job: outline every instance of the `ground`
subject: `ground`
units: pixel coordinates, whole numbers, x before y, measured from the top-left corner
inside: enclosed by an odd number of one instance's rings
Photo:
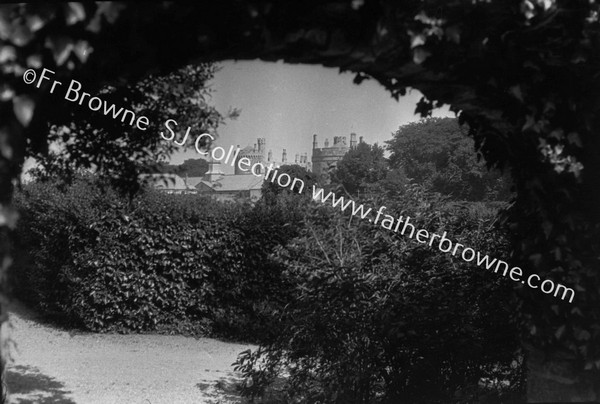
[[[10,311],[9,325],[1,331],[10,335],[10,359],[6,378],[11,394],[10,403],[74,404],[117,403],[138,404],[189,403],[224,404],[241,403],[236,387],[239,377],[231,367],[238,353],[255,346],[224,342],[215,339],[162,335],[135,335],[80,333],[73,333],[42,322],[37,316],[22,305],[15,303]]]

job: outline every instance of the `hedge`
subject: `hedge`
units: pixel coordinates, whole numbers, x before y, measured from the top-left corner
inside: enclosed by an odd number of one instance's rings
[[[16,202],[22,216],[17,232],[17,261],[11,276],[16,294],[42,311],[92,331],[174,331],[207,332],[211,330],[254,340],[260,328],[266,329],[261,321],[268,321],[269,305],[281,300],[278,274],[282,271],[267,258],[270,250],[284,240],[288,231],[283,225],[285,211],[272,212],[265,217],[248,205],[225,204],[195,195],[168,195],[149,190],[130,201],[109,190],[102,190],[89,180],[80,180],[71,186],[61,190],[54,183],[36,183],[28,185],[17,195]]]

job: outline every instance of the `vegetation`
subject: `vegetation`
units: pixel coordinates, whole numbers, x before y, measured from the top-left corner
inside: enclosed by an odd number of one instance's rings
[[[146,172],[158,172],[161,166],[160,162],[166,160],[176,148],[175,142],[165,142],[158,133],[165,130],[164,123],[167,119],[176,119],[179,130],[176,141],[180,142],[188,126],[194,129],[183,148],[193,146],[193,133],[212,132],[226,119],[237,116],[237,110],[224,117],[209,104],[210,90],[205,84],[213,77],[216,67],[212,64],[201,64],[184,68],[165,76],[152,76],[134,85],[106,86],[99,91],[99,97],[118,107],[132,107],[137,116],[143,115],[149,118],[150,124],[145,132],[103,113],[90,114],[87,109],[68,106],[69,116],[48,121],[51,126],[47,139],[54,145],[49,154],[36,154],[39,165],[33,173],[38,179],[58,178],[68,183],[83,169],[101,174],[113,186],[133,194],[139,189],[138,174]],[[189,159],[178,170],[183,173],[189,170],[198,175],[202,168]],[[134,150],[133,154],[125,145]],[[103,153],[97,153],[100,148]]]
[[[405,2],[368,0],[323,2],[299,1],[261,3],[230,1],[175,6],[171,3],[84,3],[14,4],[0,8],[0,21],[3,27],[2,67],[3,96],[0,100],[2,152],[0,156],[0,280],[10,264],[8,230],[16,225],[17,216],[11,206],[13,191],[25,157],[48,150],[48,120],[68,119],[69,109],[48,92],[50,82],[38,87],[24,85],[21,73],[31,66],[51,68],[64,83],[76,75],[94,93],[107,83],[135,83],[153,72],[171,72],[195,59],[223,58],[257,58],[338,66],[356,72],[356,83],[372,77],[385,86],[395,98],[406,93],[408,87],[416,88],[425,95],[416,110],[426,117],[435,106],[445,103],[459,113],[489,167],[509,168],[517,196],[508,214],[515,260],[529,264],[529,271],[580,290],[576,303],[561,305],[524,288],[519,291],[523,324],[522,340],[530,348],[531,401],[552,401],[557,395],[571,401],[599,396],[595,384],[600,372],[600,314],[597,309],[600,287],[598,256],[600,249],[600,198],[596,181],[600,175],[599,98],[600,33],[598,1],[569,0],[543,1]],[[98,160],[112,157],[99,144],[89,154]],[[124,148],[132,157],[143,151],[143,145],[132,141]],[[2,303],[0,320],[6,321],[6,308]],[[118,164],[129,167],[122,157]],[[78,160],[85,166],[88,157]]]
[[[222,336],[261,343],[261,350],[240,356],[237,367],[246,375],[244,393],[254,396],[279,387],[279,399],[338,403],[435,402],[471,402],[475,400],[511,400],[522,396],[523,372],[509,282],[412,240],[352,218],[295,193],[267,194],[256,206],[218,203],[195,195],[169,195],[147,190],[130,200],[98,184],[95,177],[85,177],[64,188],[52,182],[38,182],[25,186],[15,199],[23,216],[15,236],[13,284],[18,295],[47,314],[92,331],[145,332],[149,331]],[[508,255],[508,244],[501,228],[493,224],[496,207],[483,205],[466,208],[446,202],[440,195],[426,192],[422,187],[410,186],[400,195],[360,201],[374,206],[384,204],[395,214],[410,211],[416,225],[449,233],[477,249]],[[277,378],[289,372],[283,384]]]
[[[15,263],[11,278],[17,295],[45,313],[92,331],[161,331],[225,335],[256,341],[269,329],[264,324],[271,305],[282,301],[279,276],[281,269],[269,263],[268,254],[274,245],[285,242],[287,231],[282,222],[288,218],[274,207],[265,218],[248,205],[222,204],[194,195],[167,195],[148,190],[130,200],[105,187],[100,188],[95,179],[79,179],[71,186],[60,188],[51,182],[29,184],[17,195],[16,202],[23,215],[16,232]],[[262,228],[257,231],[258,220]]]
[[[292,203],[299,201],[305,202],[304,198],[297,198],[298,194],[305,196],[312,196],[312,186],[317,183],[317,176],[303,167],[295,164],[290,165],[284,165],[277,169],[277,178],[283,174],[287,174],[293,179],[298,179],[302,181],[305,187],[301,190],[301,183],[297,182],[293,187],[286,187],[284,188],[278,185],[277,182],[265,181],[261,187],[262,202],[268,205],[276,204],[282,200],[282,195],[286,195],[284,199]],[[273,178],[271,175],[269,179]]]
[[[360,193],[369,193],[378,182],[386,178],[389,171],[387,161],[384,157],[384,149],[376,145],[371,145],[361,142],[353,149],[348,152],[338,163],[333,173],[331,182],[339,184],[344,191],[352,195],[356,195]]]
[[[401,169],[410,180],[425,187],[434,192],[438,192],[457,200],[479,201],[490,200],[508,200],[510,193],[510,182],[508,178],[495,171],[489,171],[482,160],[476,156],[474,152],[475,148],[473,140],[468,137],[468,126],[459,126],[457,119],[447,118],[430,118],[417,122],[413,122],[399,128],[390,141],[386,142],[390,153],[389,161],[391,169]]]
[[[159,172],[167,174],[174,174],[178,175],[182,177],[188,176],[189,177],[200,177],[204,175],[208,170],[208,162],[204,159],[186,159],[182,164],[178,165],[174,165],[164,164],[159,166]]]
[[[329,207],[311,205],[298,236],[276,249],[275,256],[284,269],[283,275],[293,287],[291,298],[281,311],[279,332],[257,351],[244,353],[238,360],[237,369],[246,374],[245,393],[251,395],[259,395],[276,389],[280,390],[278,402],[377,403],[517,402],[522,400],[524,377],[516,324],[512,321],[515,307],[510,298],[510,286],[506,280],[484,272],[474,270],[473,266],[395,233],[385,231]],[[362,201],[389,205],[398,215],[401,211],[415,213],[417,225],[449,233],[477,249],[507,256],[508,244],[501,228],[494,224],[496,209],[482,204],[478,209],[464,209],[426,192],[421,187],[411,186],[400,199]],[[290,374],[282,382],[281,374]]]

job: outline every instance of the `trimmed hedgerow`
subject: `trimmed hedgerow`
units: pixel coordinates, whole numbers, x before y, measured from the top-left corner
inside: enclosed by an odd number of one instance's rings
[[[62,190],[51,183],[29,184],[16,198],[22,217],[17,233],[18,260],[11,277],[19,296],[49,314],[57,314],[64,319],[93,331],[205,331],[211,324],[214,331],[242,338],[258,339],[271,310],[270,303],[282,300],[279,275],[282,271],[267,258],[270,250],[287,237],[288,231],[281,225],[284,215],[274,212],[261,222],[251,206],[236,204],[224,204],[194,195],[166,195],[149,190],[130,201],[108,190],[101,190],[91,183],[82,180]]]

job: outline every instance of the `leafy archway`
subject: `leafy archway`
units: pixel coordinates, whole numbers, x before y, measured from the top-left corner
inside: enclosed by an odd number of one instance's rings
[[[67,120],[73,104],[50,92],[55,79],[67,86],[73,78],[85,84],[84,90],[92,94],[105,84],[134,83],[152,73],[165,73],[187,64],[228,58],[282,60],[291,63],[314,63],[356,72],[355,83],[374,78],[396,98],[409,86],[418,89],[426,96],[416,107],[423,116],[440,103],[449,104],[469,126],[479,151],[490,167],[509,169],[518,192],[510,217],[513,228],[515,259],[526,270],[572,287],[578,294],[572,304],[529,289],[518,290],[527,331],[522,339],[530,348],[529,400],[570,402],[600,400],[600,391],[593,381],[600,369],[599,255],[600,247],[599,137],[600,81],[600,38],[597,2],[582,0],[444,1],[341,0],[225,1],[179,5],[169,2],[147,4],[125,3],[12,5],[0,7],[0,57],[2,80],[0,103],[0,208],[2,275],[8,266],[8,228],[15,225],[16,216],[10,206],[12,191],[25,157],[47,149],[47,122]],[[53,71],[51,79],[26,85],[22,74],[31,67],[39,75],[44,67]],[[2,321],[7,319],[3,299]]]

